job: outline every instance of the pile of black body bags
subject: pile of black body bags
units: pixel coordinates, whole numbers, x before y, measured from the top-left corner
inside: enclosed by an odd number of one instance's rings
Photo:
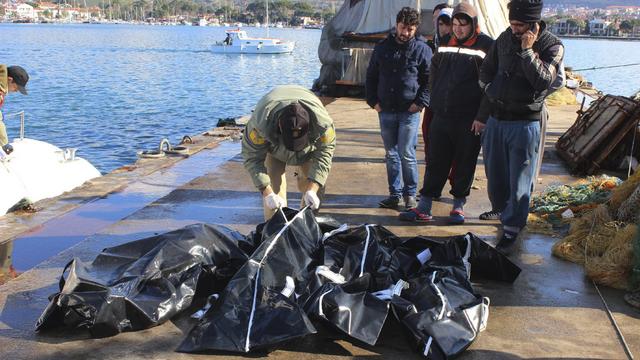
[[[246,237],[223,226],[199,224],[103,250],[90,265],[75,259],[67,265],[60,279],[60,292],[54,295],[35,326],[37,331],[63,327],[87,329],[94,337],[110,336],[125,331],[134,331],[158,325],[186,310],[193,312],[194,299],[206,298],[201,309],[192,315],[199,319],[178,348],[179,352],[248,352],[272,347],[285,341],[316,333],[313,321],[321,321],[357,340],[374,346],[387,319],[393,317],[404,327],[414,348],[428,358],[443,359],[457,355],[466,349],[487,325],[489,300],[475,293],[470,282],[470,276],[513,282],[521,270],[497,251],[472,234],[445,238],[418,237],[402,240],[380,225],[365,225],[350,228],[329,222],[318,222],[311,211],[307,208],[300,211],[285,208]]]

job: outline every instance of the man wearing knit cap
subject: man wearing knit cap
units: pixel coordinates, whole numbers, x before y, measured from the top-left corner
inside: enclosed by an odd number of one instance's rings
[[[335,132],[333,121],[319,98],[310,91],[302,87],[293,85],[284,85],[276,87],[260,99],[245,129],[242,144],[242,152],[245,167],[251,177],[254,184],[262,194],[265,220],[270,219],[277,209],[287,206],[287,189],[285,171],[287,165],[296,166],[298,189],[302,194],[302,204],[317,210],[320,205],[318,193],[324,185],[329,175],[336,142]]]
[[[549,32],[541,18],[543,4],[542,0],[513,0],[508,4],[510,27],[500,35],[485,59],[480,72],[480,85],[485,91],[485,105],[491,115],[486,119],[481,118],[472,125],[475,132],[484,131],[482,142],[483,155],[488,183],[488,194],[493,209],[480,215],[480,219],[500,219],[503,227],[497,247],[506,252],[512,251],[519,233],[527,221],[531,191],[538,157],[540,137],[540,121],[545,99],[557,77],[565,50],[560,40]]]
[[[449,42],[440,44],[432,60],[430,68],[430,79],[431,108],[434,115],[429,131],[429,153],[420,201],[417,207],[399,215],[400,220],[409,221],[431,221],[432,198],[439,196],[445,184],[453,163],[456,162],[456,170],[453,174],[453,179],[451,193],[454,197],[453,206],[448,219],[449,224],[462,224],[465,220],[463,208],[472,185],[480,146],[480,138],[476,131],[472,131],[472,123],[479,118],[486,118],[487,114],[478,114],[483,95],[482,90],[478,84],[479,70],[486,55],[493,43],[492,39],[479,31],[476,9],[470,3],[459,3],[453,11],[453,32]]]

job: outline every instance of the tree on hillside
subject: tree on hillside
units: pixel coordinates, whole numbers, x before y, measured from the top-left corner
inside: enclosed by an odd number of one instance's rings
[[[135,14],[137,14],[139,19],[146,19],[147,15],[147,10],[149,6],[149,3],[145,0],[135,0],[132,4],[132,8]]]
[[[155,0],[152,4],[152,15],[153,17],[158,19],[162,18],[166,18],[169,14],[170,13],[170,9],[168,4],[166,0]]]
[[[552,26],[558,21],[558,17],[560,16],[554,16],[552,17],[543,19],[546,24],[547,24],[548,28],[554,27]]]
[[[629,20],[623,20],[620,24],[620,31],[626,33],[632,32],[633,28],[633,25],[631,21]]]
[[[567,20],[567,24],[571,27],[569,28],[577,28],[578,34],[586,27],[586,23],[585,21],[581,19],[576,19],[572,18]]]
[[[325,8],[319,13],[318,14],[317,13],[315,17],[322,19],[322,22],[325,23],[332,19],[336,14],[335,9]]]
[[[313,6],[309,3],[305,1],[301,1],[301,2],[296,3],[293,5],[294,15],[298,17],[312,17],[314,14],[314,10]]]
[[[259,23],[264,23],[266,20],[266,10],[264,1],[256,1],[247,5],[247,12],[254,14],[257,21],[261,22]]]
[[[290,0],[278,0],[273,2],[273,10],[270,5],[270,19],[273,17],[274,21],[289,22],[293,14],[293,6]]]

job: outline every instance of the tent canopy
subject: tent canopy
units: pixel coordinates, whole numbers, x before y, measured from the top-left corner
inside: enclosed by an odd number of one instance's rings
[[[343,81],[351,84],[362,85],[370,52],[376,42],[370,42],[345,39],[344,34],[351,33],[363,35],[378,34],[388,32],[394,28],[396,15],[401,8],[407,6],[422,10],[422,21],[419,31],[421,35],[428,36],[432,35],[434,30],[432,18],[433,8],[445,0],[345,0],[342,6],[331,21],[324,26],[318,51],[322,67],[319,77],[314,85],[314,89],[322,91],[339,81]],[[508,27],[508,11],[507,6],[508,0],[464,0],[476,7],[478,14],[478,20],[481,30],[488,35],[495,38]],[[452,7],[461,2],[462,0],[447,0]]]
[[[406,6],[422,10],[422,20],[421,33],[425,35],[433,33],[432,16],[433,9],[437,4],[447,1],[439,0],[346,0],[340,10],[328,25],[335,26],[337,32],[342,28],[342,33],[349,32],[360,34],[368,34],[386,32],[395,27],[395,17],[401,8]],[[465,0],[478,10],[479,23],[482,31],[495,38],[508,26],[507,0]],[[453,7],[463,0],[449,0],[448,4]]]

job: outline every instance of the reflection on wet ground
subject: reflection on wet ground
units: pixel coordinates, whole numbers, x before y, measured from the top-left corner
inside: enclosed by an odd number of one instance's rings
[[[0,285],[1,285],[12,279],[17,277],[18,275],[12,264],[13,240],[5,243],[0,244]]]
[[[239,143],[225,141],[213,149],[206,149],[184,160],[169,168],[162,169],[133,183],[121,192],[112,194],[82,206],[60,217],[50,221],[18,237],[11,242],[3,243],[0,249],[0,284],[16,276],[16,271],[23,272],[30,269],[45,260],[74,245],[93,234],[115,222],[127,217],[152,202],[165,196],[178,187],[217,168],[238,154],[240,147]]]

